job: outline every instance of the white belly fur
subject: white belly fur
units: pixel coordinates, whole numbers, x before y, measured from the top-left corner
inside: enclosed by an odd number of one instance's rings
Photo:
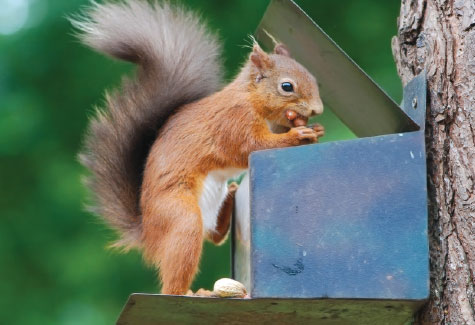
[[[217,223],[217,217],[224,200],[227,194],[227,181],[231,178],[235,177],[242,173],[245,170],[233,168],[231,169],[214,170],[207,175],[204,181],[201,195],[199,199],[199,204],[201,211],[203,223],[203,228],[205,233],[211,232],[215,231]]]

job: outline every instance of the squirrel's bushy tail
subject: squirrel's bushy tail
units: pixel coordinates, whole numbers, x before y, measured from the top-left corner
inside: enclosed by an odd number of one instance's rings
[[[127,249],[140,245],[141,227],[141,214],[139,204],[143,170],[147,155],[159,129],[176,108],[217,91],[221,83],[220,48],[217,37],[209,32],[197,16],[178,7],[163,3],[133,0],[101,4],[94,3],[80,16],[70,20],[80,32],[79,37],[87,45],[98,51],[114,57],[136,63],[138,67],[135,79],[124,79],[120,89],[106,95],[106,109],[97,111],[97,116],[91,120],[80,160],[92,173],[86,181],[94,195],[94,211],[105,219],[109,225],[119,231],[121,238],[113,245]]]

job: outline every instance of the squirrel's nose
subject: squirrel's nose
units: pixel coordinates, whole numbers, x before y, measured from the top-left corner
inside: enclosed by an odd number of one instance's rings
[[[310,107],[311,109],[311,116],[319,115],[323,113],[323,104],[320,98],[313,100]]]

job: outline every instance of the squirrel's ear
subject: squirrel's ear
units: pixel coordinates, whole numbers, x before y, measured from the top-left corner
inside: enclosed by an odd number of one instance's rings
[[[277,54],[289,57],[291,57],[289,49],[284,44],[280,43],[279,43],[275,45],[274,49],[274,53]]]
[[[261,48],[256,42],[253,46],[253,50],[250,56],[250,59],[253,64],[260,70],[265,70],[269,68],[272,68],[273,64],[272,61],[268,55]]]

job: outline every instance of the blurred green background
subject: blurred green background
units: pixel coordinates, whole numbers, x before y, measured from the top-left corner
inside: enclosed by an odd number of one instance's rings
[[[130,292],[158,292],[157,282],[154,272],[144,266],[138,253],[118,254],[104,248],[115,236],[99,219],[82,210],[86,192],[80,182],[80,176],[86,172],[77,162],[75,157],[81,145],[81,139],[93,106],[103,104],[103,89],[117,87],[122,74],[133,72],[132,65],[110,60],[83,47],[72,37],[72,29],[65,16],[76,12],[88,2],[81,0],[0,0],[0,268],[2,277],[0,287],[0,324],[113,324]],[[401,87],[390,50],[390,39],[396,32],[396,18],[399,12],[400,0],[301,0],[297,1],[356,62],[399,103],[401,96]],[[247,54],[247,35],[253,33],[269,1],[243,0],[228,1],[216,0],[187,0],[186,5],[202,13],[213,29],[218,30],[224,43],[224,56],[228,79],[234,75]],[[229,275],[229,243],[217,248],[207,244],[201,265],[201,271],[192,288],[210,288],[216,279]],[[347,137],[348,133],[326,113],[321,120],[327,127],[327,141]]]

